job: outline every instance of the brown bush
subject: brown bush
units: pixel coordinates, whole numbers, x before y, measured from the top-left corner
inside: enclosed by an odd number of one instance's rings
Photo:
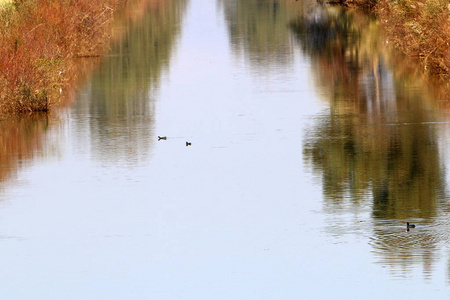
[[[71,58],[85,56],[98,56],[102,54],[108,35],[108,26],[114,11],[119,5],[119,0],[16,0],[13,4],[0,8],[0,112],[46,111],[53,105],[59,101],[60,93],[74,80],[74,74],[71,74]]]
[[[387,1],[383,0],[377,4],[377,12],[383,24],[388,30],[390,40],[408,55],[420,57],[423,62],[425,68],[430,74],[444,77],[448,77],[450,73],[450,5],[447,0],[409,0]]]

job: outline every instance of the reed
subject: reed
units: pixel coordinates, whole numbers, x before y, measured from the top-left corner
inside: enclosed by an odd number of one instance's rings
[[[109,25],[113,17],[113,12],[126,1],[111,0],[15,0],[0,6],[0,113],[16,113],[38,111],[46,111],[60,101],[62,91],[70,86],[77,77],[72,71],[74,58],[89,56],[99,56],[103,53],[109,34]]]

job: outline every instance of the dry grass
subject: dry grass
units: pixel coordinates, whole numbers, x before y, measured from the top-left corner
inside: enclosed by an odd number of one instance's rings
[[[121,3],[117,0],[15,0],[9,5],[4,5],[0,10],[0,112],[4,113],[36,111],[47,111],[53,105],[59,101],[61,91],[74,81],[74,76],[71,72],[71,58],[83,56],[100,56],[104,50],[104,45],[108,37],[108,27],[114,11]]]

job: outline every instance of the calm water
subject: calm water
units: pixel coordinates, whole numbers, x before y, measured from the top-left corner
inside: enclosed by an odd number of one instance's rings
[[[70,106],[46,116],[35,115],[3,121],[0,128],[0,299],[228,299],[443,299],[450,294],[450,209],[446,170],[449,164],[450,122],[447,102],[439,87],[424,83],[416,71],[418,66],[389,51],[386,38],[381,37],[375,20],[334,8],[315,7],[314,1],[202,0],[171,0],[141,8],[136,16],[121,24],[116,44]],[[406,231],[405,221],[416,223],[417,228]],[[159,142],[157,136],[168,136]]]

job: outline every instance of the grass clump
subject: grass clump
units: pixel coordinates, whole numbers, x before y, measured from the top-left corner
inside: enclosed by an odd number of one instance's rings
[[[0,113],[38,111],[46,111],[59,101],[61,91],[68,87],[74,76],[71,72],[73,58],[88,56],[98,56],[102,54],[109,33],[108,28],[114,10],[122,3],[117,0],[14,0],[3,4],[0,9]]]

